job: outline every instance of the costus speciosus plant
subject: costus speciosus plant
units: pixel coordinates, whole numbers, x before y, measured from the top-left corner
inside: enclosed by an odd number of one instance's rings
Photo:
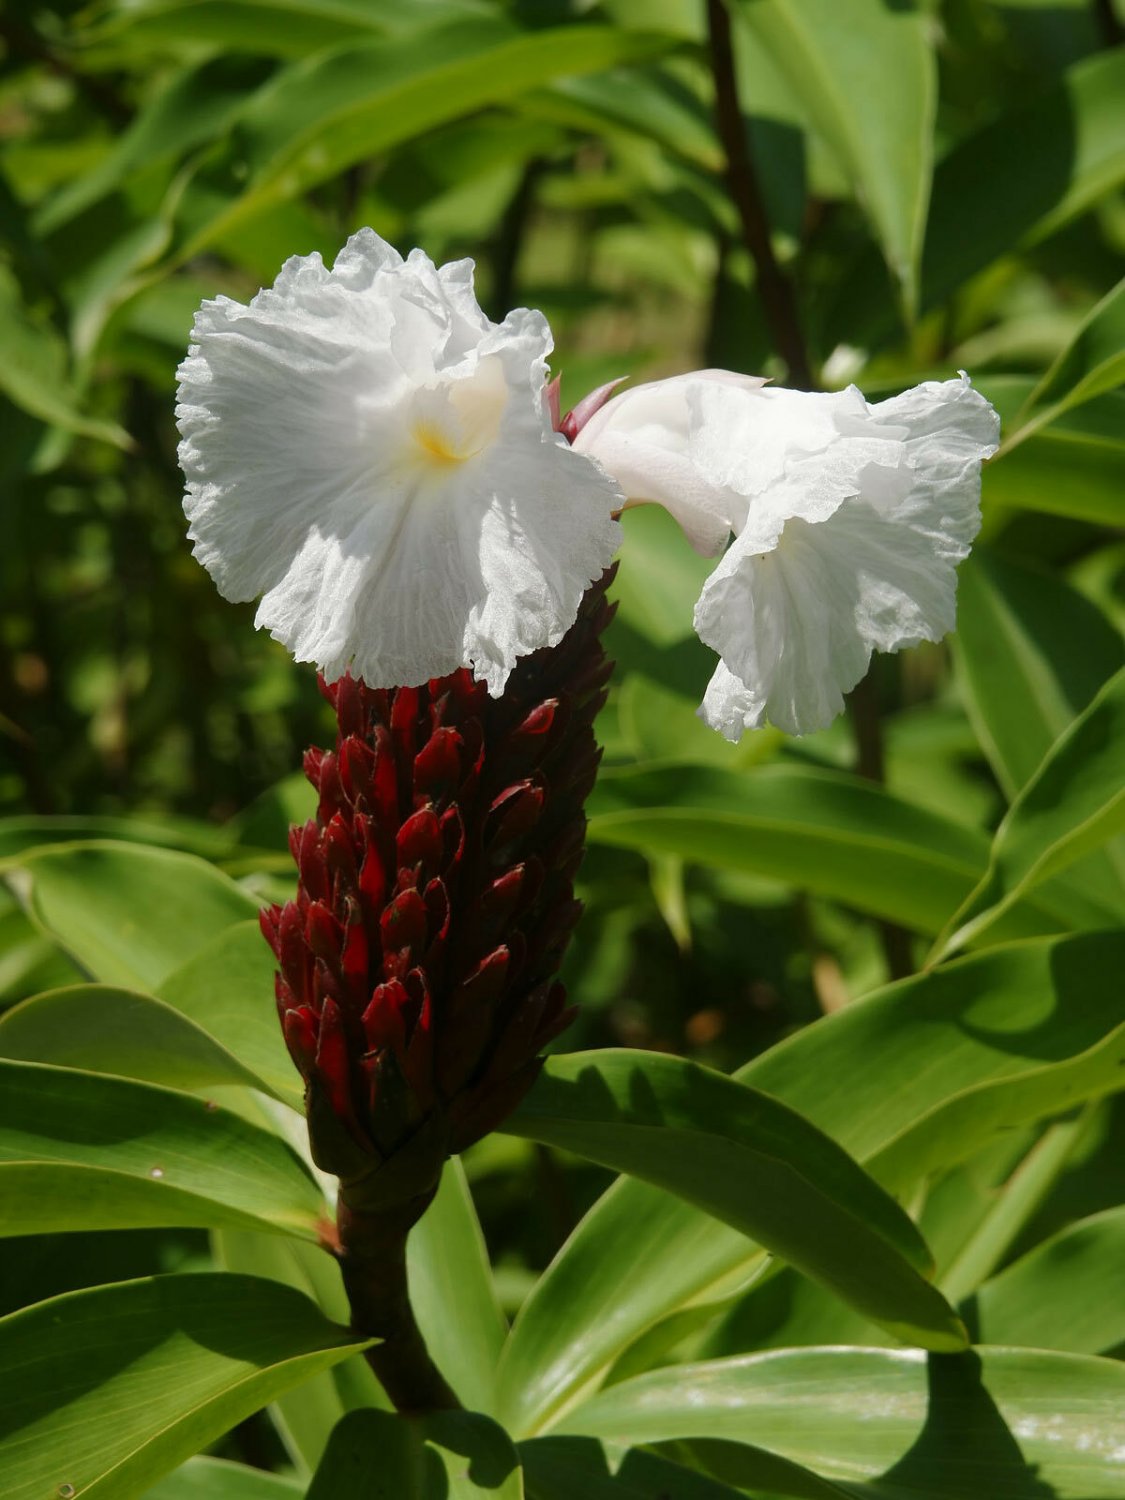
[[[870,406],[856,389],[821,395],[777,389],[756,378],[706,370],[615,393],[608,385],[561,415],[558,380],[548,381],[551,334],[543,315],[520,308],[495,325],[477,306],[469,261],[437,267],[418,249],[405,259],[369,229],[352,236],[330,270],[317,255],[294,259],[246,306],[225,297],[202,305],[179,380],[180,453],[193,551],[228,599],[261,598],[256,622],[319,671],[340,726],[334,748],[309,750],[305,769],[318,794],[317,818],[292,832],[298,896],[263,913],[262,929],[278,961],[277,1002],[286,1044],[304,1080],[312,1159],[340,1180],[334,1236],[356,1328],[382,1339],[368,1356],[388,1393],[404,1411],[457,1404],[426,1352],[409,1309],[406,1235],[434,1197],[444,1161],[504,1121],[533,1083],[543,1051],[571,1018],[557,970],[579,913],[573,884],[584,847],[584,806],[599,764],[593,725],[611,670],[600,641],[624,507],[663,504],[698,551],[721,555],[694,611],[697,631],[721,655],[699,713],[730,739],[768,720],[795,735],[825,726],[866,669],[872,653],[941,638],[954,624],[955,571],[979,526],[980,463],[996,448],[997,417],[964,376]]]

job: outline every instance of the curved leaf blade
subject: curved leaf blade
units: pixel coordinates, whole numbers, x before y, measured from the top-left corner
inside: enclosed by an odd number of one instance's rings
[[[179,264],[270,205],[298,195],[359,161],[487,105],[494,106],[561,76],[591,72],[667,50],[670,39],[603,26],[581,24],[523,33],[495,14],[428,28],[422,47],[413,35],[345,44],[295,63],[262,89],[240,119],[238,153],[250,164],[251,177],[247,188],[189,235],[174,257]]]
[[[0,1319],[0,1469],[4,1473],[7,1500],[37,1500],[64,1492],[101,1500],[133,1500],[164,1474],[278,1395],[369,1344],[326,1320],[305,1297],[275,1283],[221,1272],[157,1277],[70,1293]]]
[[[93,841],[29,850],[8,863],[30,884],[29,906],[33,916],[94,980],[149,991],[225,927],[255,915],[259,904],[207,862],[190,855],[136,844]]]
[[[877,233],[888,265],[901,285],[909,316],[913,313],[928,206],[933,159],[933,129],[937,98],[937,67],[926,35],[926,17],[911,4],[888,7],[879,0],[855,0],[845,9],[830,0],[743,0],[738,11],[771,53],[822,136],[856,186]]]
[[[1125,831],[1125,784],[1121,772],[1125,761],[1125,667],[1112,677],[1053,747],[1010,808],[996,834],[988,872],[939,937],[934,952],[939,957],[982,937],[1017,901],[1076,860]]]
[[[611,1050],[549,1058],[542,1074],[504,1131],[568,1150],[668,1190],[746,1233],[903,1340],[945,1350],[964,1347],[964,1330],[940,1294],[919,1275],[918,1265],[929,1267],[928,1250],[905,1213],[870,1181],[841,1148],[784,1105],[728,1078],[669,1055]]]
[[[778,1351],[744,1358],[668,1368],[613,1387],[586,1402],[560,1424],[560,1431],[589,1434],[631,1444],[686,1437],[751,1443],[848,1487],[859,1481],[877,1482],[877,1493],[889,1500],[976,1500],[985,1495],[1052,1495],[1061,1500],[1113,1500],[1120,1495],[1120,1454],[1125,1443],[1125,1367],[1109,1360],[1045,1352],[986,1348],[957,1355],[926,1357],[914,1351],[835,1348]]]
[[[981,1287],[965,1305],[965,1314],[981,1341],[1090,1354],[1109,1354],[1125,1346],[1125,1210],[1122,1206],[1074,1223],[1034,1248]]]
[[[188,1018],[154,997],[106,985],[73,985],[34,996],[0,1015],[0,1057],[112,1074],[183,1090],[199,1090],[216,1086],[246,1086],[271,1092],[269,1085]]]
[[[507,1324],[497,1300],[487,1250],[464,1170],[458,1157],[446,1162],[435,1200],[411,1232],[406,1249],[412,1305],[427,1346],[440,1369],[467,1409],[494,1415],[496,1368],[507,1332]]]
[[[200,1098],[132,1080],[36,1063],[0,1061],[0,1177],[5,1185],[0,1233],[9,1235],[81,1229],[193,1224],[207,1228],[233,1224],[316,1240],[318,1221],[325,1211],[320,1191],[302,1161],[276,1135]]]
[[[1119,975],[1125,967],[1125,935],[1113,933],[1040,940],[987,951],[885,988],[788,1039],[745,1066],[736,1076],[797,1108],[895,1191],[907,1190],[927,1171],[966,1160],[1000,1132],[1125,1086],[1125,1028],[1121,1015]],[[763,1263],[763,1256],[739,1235],[643,1182],[622,1179],[601,1198],[577,1228],[522,1307],[504,1352],[500,1375],[500,1418],[517,1435],[539,1430],[587,1388],[638,1337],[677,1308],[736,1289]],[[637,1243],[650,1247],[641,1264],[634,1257]],[[933,1044],[938,1031],[948,1039],[940,1051]]]
[[[232,923],[202,947],[180,967],[168,974],[157,986],[160,999],[204,1031],[251,1070],[275,1096],[303,1113],[303,1084],[285,1046],[274,1000],[275,961],[255,921]]]

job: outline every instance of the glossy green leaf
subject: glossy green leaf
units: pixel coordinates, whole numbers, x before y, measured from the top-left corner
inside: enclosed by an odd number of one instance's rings
[[[458,1158],[447,1161],[435,1200],[412,1231],[408,1241],[408,1273],[412,1305],[430,1354],[464,1405],[474,1411],[494,1415],[496,1368],[508,1328],[497,1301],[487,1251],[465,1173]]]
[[[603,771],[590,802],[589,838],[596,842],[779,879],[925,933],[936,933],[980,878],[987,861],[987,839],[973,829],[905,801],[852,775],[790,764],[769,764],[741,772],[696,765]],[[1048,914],[1062,897],[1038,892],[1038,903],[1024,902],[1005,915],[1004,936],[1024,936],[1054,929],[1071,917]]]
[[[275,960],[255,921],[230,924],[157,985],[164,1003],[182,1014],[240,1060],[275,1096],[303,1111],[303,1084],[285,1046],[274,1000]]]
[[[301,1500],[305,1493],[305,1485],[286,1477],[217,1458],[197,1456],[144,1492],[145,1500]]]
[[[95,1072],[115,1074],[185,1090],[201,1090],[212,1086],[239,1085],[269,1090],[267,1084],[193,1022],[155,997],[103,985],[75,985],[37,995],[0,1015],[0,1057],[48,1063]]]
[[[33,915],[92,978],[127,988],[152,989],[224,928],[254,915],[258,904],[227,877],[202,860],[189,855],[131,844],[94,841],[29,850],[13,862],[30,886],[29,907]]]
[[[1050,750],[1044,762],[1013,803],[996,834],[988,872],[939,937],[935,952],[948,953],[994,929],[998,919],[1028,892],[1081,857],[1125,831],[1125,784],[1121,772],[1125,761],[1125,667],[1116,673]]]
[[[0,1060],[0,1166],[3,1235],[86,1229],[172,1225],[254,1227],[315,1240],[324,1205],[319,1189],[299,1158],[276,1135],[200,1098],[130,1080],[34,1063]]]
[[[38,1500],[72,1493],[101,1500],[130,1500],[144,1494],[156,1480],[278,1395],[364,1346],[353,1334],[328,1322],[307,1299],[273,1282],[224,1274],[181,1274],[100,1287],[55,1298],[0,1320],[0,1468],[5,1478],[5,1500]]]
[[[929,199],[938,72],[928,39],[925,14],[913,4],[887,6],[880,0],[853,0],[845,9],[833,0],[742,0],[739,10],[785,74],[817,128],[854,184],[877,232],[887,263],[900,283],[908,309],[913,309]]]
[[[251,165],[249,185],[225,208],[189,236],[177,259],[189,258],[265,207],[333,177],[348,166],[485,105],[495,105],[562,75],[588,73],[667,49],[667,40],[605,26],[579,25],[522,33],[496,15],[434,27],[426,32],[424,47],[412,36],[346,44],[293,64],[256,96],[240,120],[239,157]]]
[[[841,1149],[787,1107],[730,1079],[675,1057],[636,1051],[608,1050],[550,1058],[527,1098],[503,1129],[577,1154],[661,1187],[746,1233],[906,1341],[946,1350],[964,1346],[964,1332],[946,1303],[919,1274],[917,1266],[928,1266],[928,1252],[912,1223],[894,1201],[878,1191]]]
[[[338,1425],[308,1493],[308,1500],[335,1500],[348,1494],[371,1500],[522,1500],[524,1492],[518,1457],[507,1435],[490,1419],[474,1412],[451,1411],[410,1419],[392,1413],[367,1411],[350,1414]]]
[[[985,548],[977,548],[958,572],[958,667],[967,690],[969,711],[982,746],[1008,798],[1013,797],[1031,777],[1056,739],[1122,664],[1125,652],[1120,635],[1088,599],[1056,576]]]
[[[1125,935],[1093,934],[996,948],[886,988],[818,1022],[753,1060],[736,1076],[799,1110],[896,1191],[909,1190],[923,1175],[970,1157],[998,1133],[1125,1085],[1125,1026],[1122,1022],[1119,976],[1125,966]],[[741,1237],[646,1184],[623,1180],[603,1196],[579,1226],[521,1309],[502,1360],[500,1419],[517,1435],[539,1430],[639,1336],[679,1306],[737,1289],[762,1263],[762,1256]],[[649,1248],[639,1263],[634,1252],[639,1243]]]
[[[1117,1500],[1121,1492],[1120,1454],[1125,1440],[1125,1367],[1108,1360],[1036,1351],[990,1349],[928,1358],[915,1351],[833,1348],[783,1351],[700,1365],[674,1366],[613,1387],[584,1403],[560,1423],[560,1431],[595,1435],[626,1443],[648,1443],[681,1437],[731,1440],[756,1445],[840,1484],[847,1493],[870,1493],[853,1487],[869,1480],[886,1500],[980,1500],[984,1496],[1052,1496],[1059,1500]],[[753,1453],[747,1455],[746,1480],[752,1483]]]
[[[1103,1355],[1125,1349],[1125,1208],[1116,1208],[1074,1223],[1034,1248],[981,1287],[962,1307],[979,1341]]]

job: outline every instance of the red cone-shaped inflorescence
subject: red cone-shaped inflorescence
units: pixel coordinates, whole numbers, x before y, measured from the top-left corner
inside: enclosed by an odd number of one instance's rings
[[[476,1141],[512,1111],[538,1073],[540,1051],[571,1019],[556,972],[580,909],[572,889],[586,834],[583,805],[594,783],[599,756],[592,729],[611,668],[599,638],[613,611],[604,598],[613,569],[588,591],[575,623],[560,644],[522,659],[497,700],[463,670],[418,688],[372,689],[347,676],[325,689],[340,724],[334,752],[309,751],[305,769],[319,796],[318,817],[290,834],[299,873],[298,899],[264,912],[261,926],[279,962],[276,997],[289,1051],[306,1080],[311,1143],[317,1164],[342,1178],[353,1205],[373,1212],[425,1199],[436,1185],[444,1158]]]

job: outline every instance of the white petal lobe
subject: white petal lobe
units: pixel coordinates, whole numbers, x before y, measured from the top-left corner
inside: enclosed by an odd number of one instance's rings
[[[955,623],[956,565],[967,553],[979,526],[980,463],[997,447],[997,415],[965,380],[926,384],[871,407],[855,391],[821,397],[767,389],[758,398],[761,422],[776,408],[784,444],[772,432],[757,449],[772,455],[759,469],[745,524],[703,588],[694,618],[699,635],[722,657],[700,710],[704,720],[731,739],[768,720],[790,733],[803,734],[826,726],[843,708],[843,697],[865,674],[873,649],[892,651],[944,636]],[[826,416],[834,429],[825,437]]]
[[[607,567],[619,543],[615,513],[624,498],[599,465],[573,452],[551,428],[543,395],[552,335],[541,314],[523,309],[492,325],[476,303],[468,260],[437,268],[419,250],[404,259],[369,229],[352,237],[329,271],[317,255],[293,258],[248,307],[223,297],[202,305],[179,377],[180,460],[188,482],[184,506],[196,555],[232,601],[262,596],[256,620],[301,660],[315,662],[330,680],[349,669],[373,686],[413,685],[468,665],[498,694],[519,656],[559,640],[573,621],[584,589]]]

